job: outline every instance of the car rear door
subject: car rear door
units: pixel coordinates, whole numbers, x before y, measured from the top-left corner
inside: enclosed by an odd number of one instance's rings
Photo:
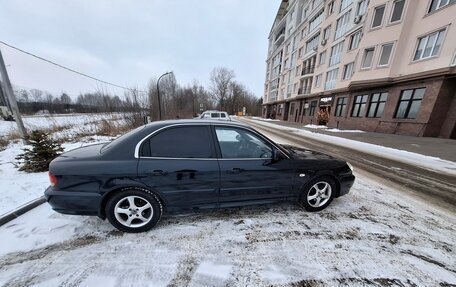
[[[290,162],[283,153],[275,161],[273,158],[273,153],[275,149],[272,144],[256,133],[248,129],[230,126],[216,126],[213,128],[219,160],[220,170],[220,207],[234,205],[249,204],[257,202],[269,202],[283,200],[292,195],[293,175],[293,169],[290,165]]]
[[[210,127],[206,125],[180,125],[164,129],[154,134],[143,143],[140,150],[141,154],[138,165],[138,174],[143,183],[162,196],[169,210],[174,210],[202,208],[213,208],[217,206],[218,201],[219,167],[217,161]]]

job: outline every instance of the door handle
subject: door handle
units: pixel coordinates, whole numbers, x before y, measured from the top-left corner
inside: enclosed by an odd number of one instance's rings
[[[240,168],[232,168],[231,170],[227,170],[227,173],[233,174],[237,174],[241,173],[244,169]]]
[[[154,170],[150,172],[153,176],[165,176],[166,174],[167,173],[162,170]]]

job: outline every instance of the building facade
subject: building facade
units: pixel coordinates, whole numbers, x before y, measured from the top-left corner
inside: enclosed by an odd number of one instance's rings
[[[270,33],[262,116],[307,124],[322,124],[341,129],[352,129],[417,136],[456,138],[456,0],[282,0]]]

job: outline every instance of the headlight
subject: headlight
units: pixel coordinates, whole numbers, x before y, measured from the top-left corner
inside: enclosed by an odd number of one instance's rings
[[[347,162],[348,167],[350,168],[352,172],[354,171],[353,166],[351,164]]]

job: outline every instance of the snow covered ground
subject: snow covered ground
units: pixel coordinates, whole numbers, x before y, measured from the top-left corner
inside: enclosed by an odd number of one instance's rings
[[[115,114],[67,114],[24,116],[23,121],[25,126],[28,130],[43,129],[61,129],[57,135],[59,137],[75,135],[77,133],[81,134],[82,133],[91,134],[95,133],[100,129],[99,124],[102,120],[106,120],[116,124],[123,124],[124,121],[122,115],[113,113]],[[17,127],[15,122],[11,122],[0,120],[0,136],[6,136],[17,131]]]
[[[259,207],[227,209],[183,215],[165,216],[154,230],[140,234],[124,234],[115,230],[109,223],[95,217],[81,217],[56,214],[46,203],[0,228],[0,286],[292,286],[449,286],[456,283],[456,215],[439,210],[362,176],[358,176],[351,193],[334,201],[330,207],[320,213],[309,213],[292,204],[273,205]]]
[[[364,133],[364,131],[358,130],[342,130],[335,128],[328,128],[327,126],[323,125],[317,125],[310,124],[303,126],[306,128],[313,129],[317,129],[324,130],[329,132],[346,133]]]
[[[440,159],[442,158],[433,157],[411,152],[377,145],[343,138],[335,136],[323,134],[291,127],[278,126],[278,125],[260,120],[255,120],[255,122],[261,125],[274,128],[278,128],[298,134],[303,135],[301,136],[324,142],[328,142],[335,145],[346,147],[350,147],[359,151],[386,158],[400,161],[406,163],[421,167],[425,169],[441,172],[452,175],[456,175],[456,162]]]

